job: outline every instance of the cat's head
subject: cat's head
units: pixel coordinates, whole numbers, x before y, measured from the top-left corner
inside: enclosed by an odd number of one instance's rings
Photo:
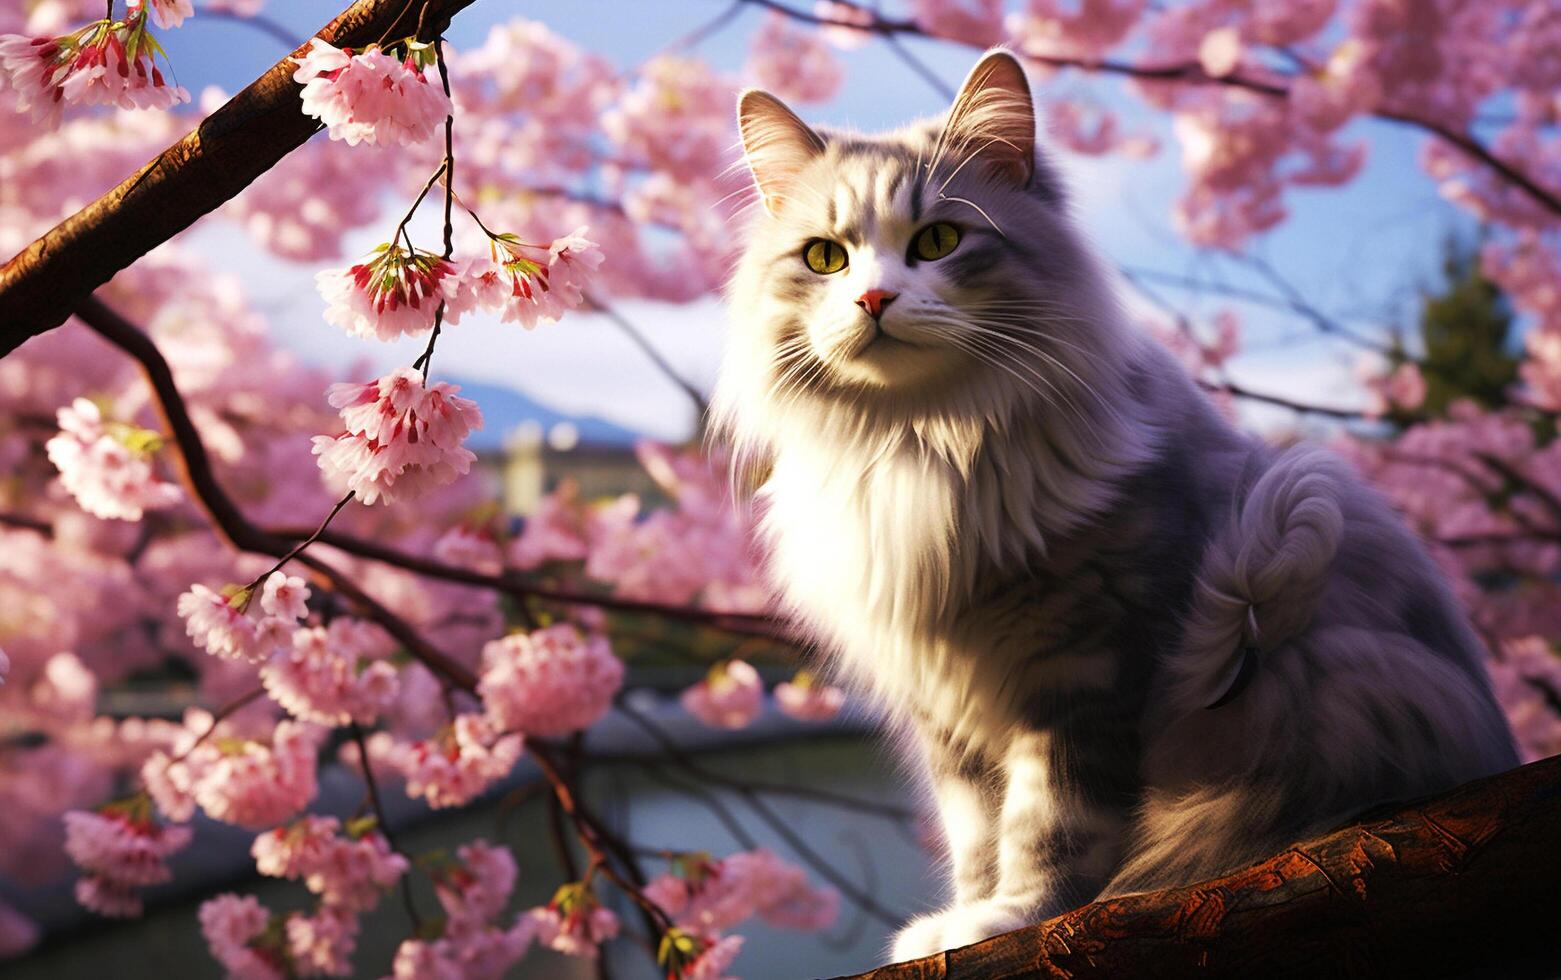
[[[994,50],[975,65],[945,117],[876,136],[812,129],[772,95],[750,90],[740,96],[738,111],[743,147],[759,193],[744,250],[729,291],[735,325],[717,394],[718,413],[750,435],[783,416],[854,413],[900,417],[1007,414],[1016,406],[1063,412],[1080,399],[1098,360],[1110,356],[1111,295],[1069,218],[1058,176],[1037,146],[1035,112],[1024,72],[1012,55]]]

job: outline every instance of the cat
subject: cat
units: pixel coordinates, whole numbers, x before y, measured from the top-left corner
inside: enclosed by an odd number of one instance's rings
[[[973,68],[945,117],[880,136],[812,129],[773,96],[750,89],[738,101],[740,136],[759,196],[728,294],[735,321],[713,399],[712,429],[741,465],[767,472],[756,506],[783,604],[849,681],[872,696],[926,778],[946,841],[953,902],[904,926],[888,953],[898,961],[972,943],[1104,897],[1192,882],[1226,873],[1380,802],[1432,792],[1518,764],[1511,733],[1490,691],[1482,648],[1429,558],[1389,506],[1340,460],[1316,448],[1271,449],[1228,425],[1164,348],[1129,327],[1110,280],[1075,226],[1064,187],[1038,142],[1031,92],[1019,62],[997,49]]]

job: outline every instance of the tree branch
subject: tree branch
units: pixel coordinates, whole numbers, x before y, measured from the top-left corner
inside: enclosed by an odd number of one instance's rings
[[[1196,62],[1162,65],[1149,65],[1103,59],[1051,56],[1017,50],[1018,57],[1053,68],[1074,68],[1085,72],[1111,74],[1147,81],[1162,81],[1231,87],[1277,98],[1288,98],[1290,91],[1287,84],[1235,74],[1212,77]],[[1445,124],[1381,106],[1368,114],[1384,120],[1415,127],[1442,139],[1499,175],[1544,209],[1561,216],[1561,193],[1543,185],[1513,163],[1503,159],[1472,135],[1453,129]],[[913,36],[969,44],[929,34],[912,18],[890,18],[855,0],[843,0],[850,6],[871,16],[867,23],[854,23],[792,7],[778,0],[741,0],[807,23],[853,29],[892,39],[898,36]]]
[[[1102,978],[1148,976],[1343,978],[1463,975],[1460,971],[1503,977],[1554,975],[1561,953],[1554,939],[1553,909],[1561,894],[1561,849],[1553,845],[1561,831],[1561,757],[1555,757],[1390,810],[1383,808],[1342,829],[1305,841],[1246,869],[1204,883],[1096,902],[1039,924],[963,948],[861,974],[860,980],[948,980],[1032,977]]]
[[[63,322],[99,285],[231,198],[317,132],[316,122],[301,111],[292,58],[303,53],[302,48],[282,60],[138,171],[38,239],[0,268],[0,308],[6,311],[0,327],[0,356]],[[380,39],[413,35],[418,13],[407,0],[359,0],[318,32],[317,36],[339,47],[363,47]],[[435,34],[446,28],[451,17],[474,0],[427,0],[428,23]]]

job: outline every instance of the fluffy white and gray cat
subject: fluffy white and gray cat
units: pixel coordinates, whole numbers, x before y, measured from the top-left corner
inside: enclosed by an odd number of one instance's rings
[[[1037,148],[1032,100],[1019,63],[999,50],[977,64],[945,118],[880,136],[812,130],[771,95],[749,90],[738,105],[743,143],[761,198],[730,293],[737,323],[716,395],[716,424],[745,460],[768,466],[762,523],[787,605],[852,681],[871,692],[925,764],[952,863],[952,905],[909,923],[892,944],[896,960],[970,943],[1104,896],[1204,879],[1228,871],[1378,802],[1434,791],[1517,764],[1511,734],[1490,692],[1480,645],[1424,552],[1385,503],[1334,457],[1313,449],[1272,450],[1230,428],[1163,348],[1129,328],[1109,282],[1073,222],[1057,175]]]

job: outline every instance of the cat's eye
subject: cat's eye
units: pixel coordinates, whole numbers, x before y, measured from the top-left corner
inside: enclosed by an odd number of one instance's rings
[[[822,275],[832,274],[845,268],[847,264],[847,255],[843,246],[836,242],[822,239],[814,239],[806,244],[803,250],[803,261],[812,272]]]
[[[911,249],[912,257],[919,260],[931,261],[943,258],[955,250],[960,240],[960,233],[956,227],[948,223],[940,222],[928,226],[920,230],[913,239]]]

